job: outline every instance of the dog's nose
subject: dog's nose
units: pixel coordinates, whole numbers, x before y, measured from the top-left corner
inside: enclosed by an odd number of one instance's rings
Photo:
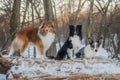
[[[96,53],[98,50],[95,50]]]

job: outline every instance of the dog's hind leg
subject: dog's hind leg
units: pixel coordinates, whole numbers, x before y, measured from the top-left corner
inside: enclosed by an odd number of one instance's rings
[[[28,42],[23,42],[25,43],[22,43],[20,50],[20,54],[23,58],[24,56],[25,49],[28,47]]]
[[[9,57],[10,56],[13,54],[14,54],[15,51],[20,49],[21,43],[21,41],[17,36],[12,42],[10,49]]]

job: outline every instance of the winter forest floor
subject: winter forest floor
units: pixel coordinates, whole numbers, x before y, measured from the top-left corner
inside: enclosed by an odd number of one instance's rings
[[[22,58],[16,57],[18,58],[7,58],[6,60],[8,61],[3,63],[10,67],[8,70],[7,74],[4,76],[7,77],[7,80],[79,80],[77,79],[82,80],[120,80],[120,62],[117,60],[108,59],[102,58],[97,58],[99,57],[92,59],[86,59],[80,60],[82,59],[68,60],[63,60],[59,61],[53,60],[48,60],[50,59],[45,60],[29,58]],[[0,80],[6,80],[2,78],[2,76],[0,76],[1,77]],[[7,62],[8,62],[10,62],[10,65],[8,65],[8,63]],[[1,60],[4,58],[0,58]],[[5,60],[5,58],[3,59]]]
[[[109,55],[111,55],[102,48],[100,48],[98,52],[97,54],[96,52],[95,58],[86,59],[80,60],[82,59],[66,60],[61,60],[61,61],[49,59],[42,60],[38,57],[39,58],[32,58],[25,57],[27,58],[16,57],[0,58],[0,80],[120,80],[120,60],[108,58]],[[32,56],[33,51],[29,50],[31,51],[29,52]],[[36,55],[39,56],[41,55]],[[27,52],[26,53],[27,55]]]

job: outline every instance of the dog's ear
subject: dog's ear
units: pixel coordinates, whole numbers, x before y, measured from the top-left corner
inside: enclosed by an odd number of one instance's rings
[[[40,26],[39,28],[41,28],[39,29],[43,28],[46,23],[46,21],[43,21]]]
[[[81,38],[79,39],[82,40],[82,25],[77,25],[76,27],[76,31],[77,35]]]
[[[74,29],[74,25],[69,25],[69,29],[72,29],[70,30]]]
[[[88,38],[89,45],[90,44],[94,41],[90,38]]]
[[[49,20],[50,21],[44,21],[43,20],[42,25],[49,24],[53,25],[53,21]]]
[[[83,25],[77,25],[76,27],[80,28],[81,30],[82,26]]]
[[[43,28],[44,26],[44,25],[48,24],[52,26],[53,28],[54,26],[54,25],[52,21],[50,20],[48,21],[43,21],[41,24],[40,28]]]
[[[74,34],[74,25],[69,25],[69,36],[73,36]]]
[[[99,43],[101,44],[103,42],[103,38],[101,36],[98,40]]]
[[[53,28],[54,24],[53,21],[50,20],[49,19],[48,24],[52,25]]]

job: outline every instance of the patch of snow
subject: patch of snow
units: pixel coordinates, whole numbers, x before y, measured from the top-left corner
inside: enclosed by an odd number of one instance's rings
[[[6,75],[4,74],[0,74],[0,80],[6,80]]]
[[[35,48],[31,43],[29,46],[25,51],[25,52],[24,56],[27,57],[34,58],[34,48]],[[41,58],[40,54],[36,48],[36,58]]]
[[[115,74],[120,73],[120,69],[119,66],[114,65],[116,64],[106,64],[99,63],[95,64],[88,64],[90,65],[86,68],[83,68],[81,71],[81,73],[84,73],[87,74],[85,73],[90,74]]]
[[[109,55],[105,49],[100,47],[97,53],[96,52],[96,56],[101,57],[108,58],[108,54]]]
[[[61,41],[60,43],[58,42],[58,43],[56,43],[56,51],[58,52],[60,48],[60,45],[63,46],[64,45],[64,42]],[[60,45],[59,44],[60,44]]]
[[[10,79],[14,78],[13,77],[12,73],[10,71],[9,74],[7,78]]]
[[[2,57],[6,58],[11,56],[9,55],[5,54],[7,55],[2,55]]]

